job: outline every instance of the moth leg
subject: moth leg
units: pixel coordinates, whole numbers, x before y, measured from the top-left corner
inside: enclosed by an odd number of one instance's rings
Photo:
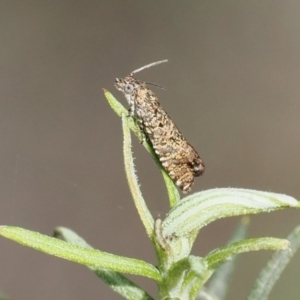
[[[127,117],[133,117],[133,115],[131,107],[128,109],[128,113]]]

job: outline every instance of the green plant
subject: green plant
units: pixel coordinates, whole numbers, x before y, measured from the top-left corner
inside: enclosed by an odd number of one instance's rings
[[[0,226],[0,235],[24,245],[46,253],[85,265],[114,290],[127,299],[154,299],[121,273],[133,274],[147,277],[157,282],[159,299],[225,299],[229,279],[235,264],[237,254],[245,252],[261,250],[278,250],[261,273],[248,299],[253,300],[267,299],[269,293],[282,271],[300,245],[300,226],[295,229],[288,239],[266,238],[243,239],[247,228],[248,219],[244,217],[228,244],[212,251],[204,257],[190,256],[191,249],[201,228],[218,219],[232,216],[254,214],[278,210],[290,207],[299,208],[299,203],[293,198],[286,195],[251,190],[230,188],[218,188],[195,193],[181,199],[176,187],[164,170],[148,142],[143,140],[143,136],[132,118],[128,116],[127,110],[105,89],[105,95],[112,108],[122,119],[124,142],[123,149],[126,175],[134,202],[147,234],[152,243],[158,260],[157,267],[141,260],[118,256],[94,249],[73,231],[63,227],[58,227],[55,231],[55,236],[61,236],[64,240],[43,235],[39,233],[20,228],[8,226]],[[161,171],[167,188],[170,210],[164,220],[159,218],[155,220],[149,211],[143,197],[135,174],[132,154],[130,130],[137,136],[154,159]],[[212,277],[209,284],[206,282]]]

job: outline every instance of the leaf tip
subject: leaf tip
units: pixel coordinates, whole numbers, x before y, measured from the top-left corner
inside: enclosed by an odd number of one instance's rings
[[[102,88],[103,91],[105,96],[107,97],[110,93],[109,91],[104,88]]]

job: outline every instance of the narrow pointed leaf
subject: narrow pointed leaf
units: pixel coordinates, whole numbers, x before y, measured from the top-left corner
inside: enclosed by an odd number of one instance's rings
[[[152,300],[154,299],[143,290],[130,280],[123,275],[117,272],[115,272],[105,269],[88,266],[93,272],[116,292],[123,296],[125,299],[132,300]],[[67,228],[62,227],[58,227],[55,231],[55,236],[59,237],[60,236],[66,241],[75,245],[90,249],[94,249],[90,245],[75,232]]]
[[[299,202],[291,197],[286,195],[252,190],[232,188],[217,188],[196,193],[185,198],[175,205],[166,218],[163,223],[163,235],[166,237],[178,236],[177,237],[187,236],[191,233],[200,230],[201,228],[218,219],[233,216],[250,214],[254,214],[282,209],[289,207],[299,208]]]
[[[205,258],[209,268],[214,269],[218,267],[233,255],[252,251],[265,250],[284,250],[289,248],[290,242],[284,239],[272,238],[268,237],[266,238],[256,238],[244,240],[214,250],[208,254]]]
[[[108,102],[111,107],[119,117],[122,117],[122,115],[128,116],[128,125],[131,130],[132,130],[139,140],[141,143],[143,140],[143,135],[139,128],[136,124],[133,118],[129,116],[128,109],[125,108],[110,92],[104,89],[104,94]]]
[[[175,184],[164,169],[162,168],[164,167],[160,166],[161,170],[165,183],[167,190],[169,201],[170,207],[172,208],[175,204],[179,202],[180,198],[180,195],[177,188]]]
[[[180,200],[180,196],[177,187],[169,176],[165,171],[160,162],[155,152],[154,151],[150,142],[144,139],[144,135],[136,124],[133,118],[128,115],[128,111],[110,92],[104,89],[104,94],[109,104],[119,117],[122,117],[122,115],[128,116],[127,120],[129,128],[130,128],[151,155],[154,160],[160,169],[162,173],[167,189],[168,194],[171,208],[175,204]]]
[[[297,226],[287,238],[291,243],[290,249],[285,250],[274,253],[272,257],[267,264],[262,270],[259,275],[253,288],[247,300],[264,300],[268,299],[268,297],[273,287],[279,278],[281,274],[292,258],[300,246],[300,226]]]
[[[139,185],[137,177],[135,172],[132,153],[131,148],[131,140],[130,131],[128,125],[127,117],[123,115],[122,118],[123,132],[124,140],[123,151],[124,155],[125,169],[129,187],[135,204],[136,208],[145,227],[145,228],[148,235],[152,240],[154,224],[154,220],[151,214],[148,209],[145,201],[142,195]]]
[[[217,300],[222,300],[226,299],[226,296],[232,277],[234,271],[237,263],[238,255],[234,255],[231,259],[227,261],[218,268],[214,273],[207,286],[206,290],[209,294],[214,296]],[[229,245],[235,242],[245,239],[245,238],[249,223],[249,217],[245,216],[241,220],[238,225],[231,238],[226,245]]]
[[[161,276],[156,268],[150,264],[140,260],[119,256],[97,250],[89,249],[71,244],[61,240],[28,230],[22,228],[7,226],[0,226],[0,235],[26,246],[30,247],[42,252],[84,265],[99,268],[104,268],[113,271],[143,276],[151,278],[157,281],[161,281]]]

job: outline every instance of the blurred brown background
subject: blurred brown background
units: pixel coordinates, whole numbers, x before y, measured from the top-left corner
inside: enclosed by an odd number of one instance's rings
[[[113,86],[115,77],[123,77],[133,70],[154,61],[168,58],[170,63],[147,69],[136,76],[142,80],[154,82],[167,87],[167,92],[151,86],[163,105],[181,130],[199,152],[207,167],[205,175],[196,181],[193,191],[217,187],[242,187],[284,193],[300,198],[299,176],[300,81],[300,3],[296,1],[166,1],[1,1],[0,6],[0,141],[0,188],[1,194],[0,223],[22,227],[50,235],[58,224],[76,231],[95,247],[116,254],[140,258],[155,264],[155,257],[130,197],[123,169],[121,121],[109,107],[103,95],[102,88],[110,90],[126,105],[125,99]],[[85,267],[43,254],[0,237],[0,288],[13,299],[121,299]],[[160,173],[141,145],[134,139],[134,155],[141,186],[153,215],[164,214],[168,211],[166,193]],[[285,237],[299,222],[299,212],[290,210],[275,213],[253,216],[249,235],[253,237],[264,236]],[[272,252],[259,252],[242,255],[237,273],[228,299],[244,299],[249,292],[258,273]],[[212,249],[225,243],[239,218],[233,218],[213,223],[202,231],[194,248],[193,254],[204,255]],[[300,258],[298,254],[282,276],[270,299],[296,299],[300,292],[299,280]],[[155,285],[149,280],[130,276],[156,297]]]

